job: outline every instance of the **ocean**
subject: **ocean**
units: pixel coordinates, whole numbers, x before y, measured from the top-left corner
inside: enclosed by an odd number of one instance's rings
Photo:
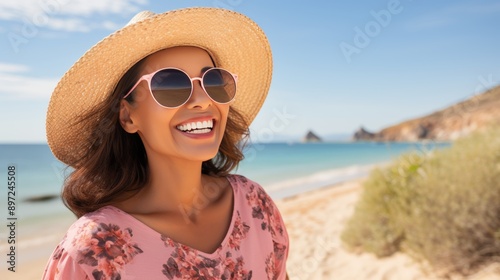
[[[11,245],[4,241],[9,236],[15,236],[17,245],[16,249],[21,264],[27,264],[29,261],[48,258],[53,250],[75,218],[71,212],[65,207],[60,199],[54,199],[36,202],[28,202],[27,199],[49,195],[57,197],[61,190],[65,175],[72,170],[67,168],[53,156],[48,146],[44,144],[9,144],[2,144],[0,148],[0,188],[0,219],[4,224],[0,229],[0,253],[5,257]],[[331,143],[274,143],[249,145],[245,150],[246,158],[235,172],[243,175],[261,184],[273,198],[277,199],[291,196],[314,189],[348,180],[366,176],[374,166],[385,164],[406,152],[415,151],[419,153],[425,153],[437,148],[448,147],[449,143],[358,143],[335,142]],[[15,207],[16,227],[14,233],[5,226],[11,223],[7,199],[8,193],[8,171],[15,165],[16,184],[15,189]],[[0,271],[6,271],[7,262],[2,261],[0,265]]]
[[[245,150],[245,159],[234,173],[241,174],[261,184],[274,199],[282,198],[324,186],[348,180],[366,176],[375,165],[384,164],[406,152],[412,151],[427,152],[433,149],[447,147],[450,143],[382,143],[360,142],[333,142],[331,143],[277,143],[255,144],[248,145]],[[26,223],[60,214],[68,211],[59,199],[36,202],[26,202],[26,199],[46,195],[59,195],[63,184],[65,175],[72,170],[67,168],[53,156],[48,146],[44,144],[2,144],[0,148],[0,179],[3,185],[7,186],[7,178],[8,166],[16,166],[16,215]],[[5,186],[1,192],[0,209],[6,209],[7,188]],[[6,211],[0,211],[0,217],[7,215]]]

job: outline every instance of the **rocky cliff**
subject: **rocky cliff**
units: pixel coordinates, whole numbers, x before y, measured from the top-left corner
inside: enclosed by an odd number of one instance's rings
[[[383,129],[376,133],[368,132],[362,127],[353,135],[353,139],[359,141],[416,141],[426,139],[444,141],[454,140],[486,125],[493,122],[500,123],[500,85],[486,92],[474,96],[466,100],[449,107],[426,116],[406,121]]]

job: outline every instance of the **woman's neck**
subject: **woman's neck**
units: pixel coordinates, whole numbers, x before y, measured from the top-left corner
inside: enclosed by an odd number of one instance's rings
[[[202,162],[167,156],[153,155],[148,154],[149,181],[146,184],[139,192],[132,197],[115,205],[127,212],[141,214],[152,214],[175,213],[180,212],[184,215],[188,214],[199,207],[200,201],[200,197],[204,197],[203,193],[205,189],[203,186],[207,181],[201,173]]]
[[[173,157],[162,156],[152,157],[148,157],[149,162],[150,179],[144,189],[151,194],[152,202],[157,202],[161,205],[177,206],[182,204],[188,207],[193,204],[195,199],[202,190],[202,173],[201,175],[202,162]]]

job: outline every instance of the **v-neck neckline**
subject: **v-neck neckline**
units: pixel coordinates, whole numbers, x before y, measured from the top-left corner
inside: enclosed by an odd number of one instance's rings
[[[142,228],[147,231],[151,232],[156,235],[161,239],[162,238],[166,239],[175,244],[186,247],[190,250],[194,251],[201,255],[208,257],[208,258],[213,257],[218,255],[228,242],[231,235],[233,231],[237,212],[236,205],[239,205],[239,199],[236,193],[235,187],[232,182],[236,183],[233,178],[229,178],[230,175],[225,179],[229,182],[233,196],[232,199],[232,210],[231,219],[230,223],[223,240],[214,251],[210,253],[199,250],[192,247],[183,243],[177,241],[155,230],[138,219],[132,215],[112,205],[107,205],[102,208],[110,208],[117,211],[127,217],[131,221],[138,226]]]

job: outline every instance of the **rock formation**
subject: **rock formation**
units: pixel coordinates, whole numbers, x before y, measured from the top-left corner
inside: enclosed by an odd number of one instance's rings
[[[367,131],[364,127],[360,127],[354,134],[353,136],[353,140],[360,141],[367,141],[372,140],[375,135],[376,134]]]
[[[370,133],[362,128],[353,135],[353,140],[392,141],[417,141],[427,139],[441,141],[450,141],[466,135],[475,130],[492,123],[500,123],[500,85],[481,94],[476,95],[466,100],[426,116],[406,121],[383,129],[376,133]]]
[[[311,131],[307,131],[309,132],[304,136],[303,141],[304,142],[322,142],[321,138],[315,134]]]

